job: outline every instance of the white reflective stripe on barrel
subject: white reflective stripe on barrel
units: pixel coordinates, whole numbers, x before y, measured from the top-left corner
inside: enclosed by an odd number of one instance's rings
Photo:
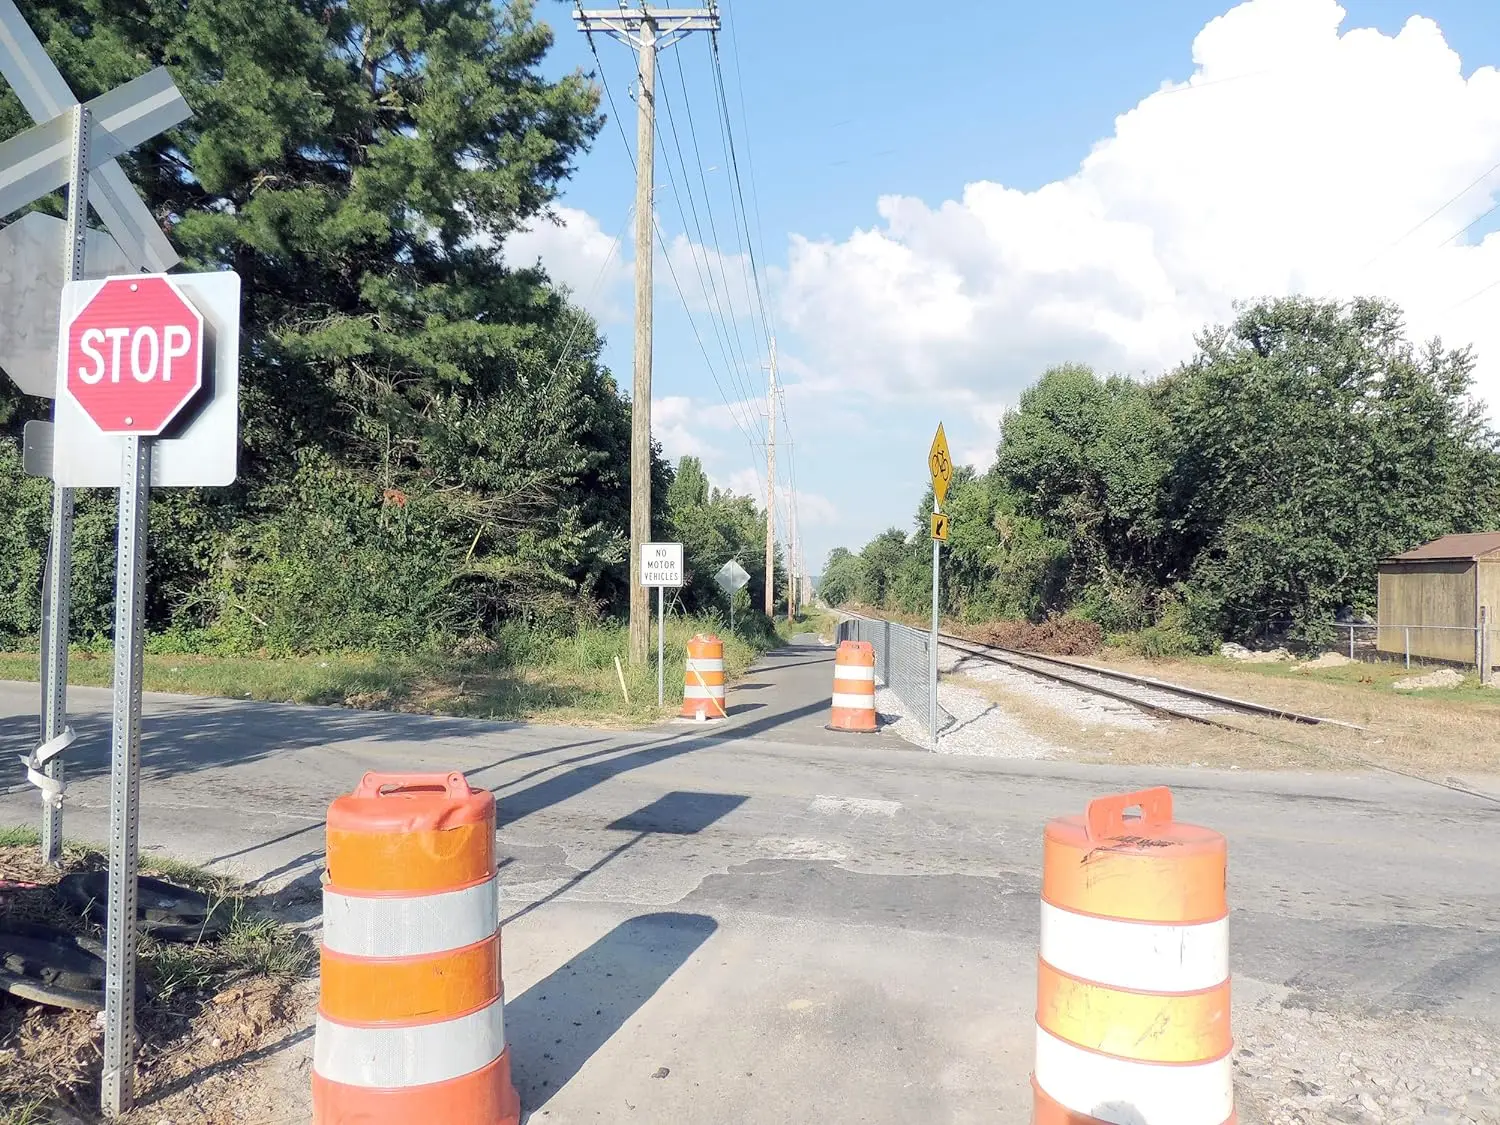
[[[684,699],[724,699],[725,692],[722,686],[716,685],[704,687],[695,684],[684,687]]]
[[[724,662],[722,658],[712,659],[688,658],[686,662],[686,670],[690,672],[722,672],[724,668]]]
[[[869,681],[873,682],[875,678],[875,670],[873,666],[838,664],[835,669],[835,679]]]
[[[835,692],[832,697],[832,707],[865,710],[875,710],[875,698],[873,694],[849,694]]]
[[[493,935],[499,927],[498,887],[494,878],[468,888],[432,894],[409,894],[398,896],[360,896],[341,893],[331,887],[323,890],[323,943],[330,951],[351,956],[378,958],[418,956],[468,947]]]
[[[1039,1027],[1037,1031],[1035,1078],[1045,1093],[1068,1110],[1114,1125],[1224,1125],[1233,1109],[1231,1055],[1205,1064],[1169,1065],[1135,1062],[1084,1050],[1055,1038]]]
[[[1067,911],[1042,902],[1040,957],[1054,968],[1077,979],[1135,991],[1179,993],[1193,992],[1219,985],[1229,977],[1227,919],[1195,925],[1152,924],[1099,918]]]
[[[503,996],[476,1012],[450,1021],[402,1027],[356,1027],[340,1024],[319,1015],[315,1027],[314,1071],[324,1079],[346,1085],[373,1088],[402,1088],[446,1081],[475,1072],[497,1059],[505,1048]]]

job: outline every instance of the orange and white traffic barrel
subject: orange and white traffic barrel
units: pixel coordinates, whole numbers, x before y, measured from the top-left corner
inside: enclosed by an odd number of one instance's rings
[[[366,774],[354,791],[333,801],[327,819],[327,876],[324,899],[320,1002],[316,1024],[312,1086],[314,1125],[405,1125],[425,1121],[457,1125],[518,1125],[520,1106],[512,1081],[504,1027],[498,894],[495,859],[495,801],[488,791],[471,789],[461,773],[441,774]]]
[[[717,636],[699,634],[690,639],[687,646],[684,698],[679,717],[700,721],[715,721],[727,718],[724,655],[723,641]]]
[[[1153,1125],[1234,1125],[1227,922],[1227,844],[1218,832],[1173,821],[1171,791],[1157,788],[1090,801],[1085,815],[1055,819],[1045,827],[1032,1125],[1093,1125],[1097,1123],[1149,1122]]]
[[[827,729],[865,733],[878,730],[878,718],[876,709],[875,654],[873,646],[869,642],[843,641],[836,650],[831,719]]]

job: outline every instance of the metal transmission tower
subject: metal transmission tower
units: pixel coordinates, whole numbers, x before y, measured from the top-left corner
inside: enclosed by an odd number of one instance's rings
[[[636,314],[632,395],[630,558],[629,654],[632,664],[644,664],[648,656],[650,625],[649,591],[641,584],[640,554],[651,533],[651,404],[653,329],[653,270],[656,55],[693,31],[717,31],[721,23],[713,0],[700,9],[628,7],[622,2],[618,10],[574,10],[574,20],[591,41],[594,31],[603,32],[633,48],[638,56],[638,132],[636,161],[635,244],[635,292]]]

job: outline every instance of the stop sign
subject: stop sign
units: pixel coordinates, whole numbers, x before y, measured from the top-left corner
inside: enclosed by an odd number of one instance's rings
[[[203,386],[203,318],[166,274],[108,279],[71,319],[67,327],[62,388],[105,434],[158,436]]]

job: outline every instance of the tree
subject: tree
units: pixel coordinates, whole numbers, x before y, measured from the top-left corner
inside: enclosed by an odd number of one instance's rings
[[[1296,297],[1258,303],[1243,310],[1232,324],[1202,334],[1197,356],[1162,384],[1161,393],[1172,436],[1174,511],[1183,557],[1192,560],[1184,591],[1195,627],[1206,636],[1250,636],[1270,625],[1291,624],[1305,630],[1331,618],[1341,605],[1373,609],[1377,560],[1448,532],[1483,530],[1500,526],[1500,452],[1480,406],[1469,397],[1474,362],[1469,350],[1445,350],[1438,340],[1418,349],[1406,339],[1400,310],[1383,300],[1358,300],[1347,304]]]
[[[851,602],[857,598],[863,578],[860,558],[845,548],[839,547],[831,552],[823,569],[819,591],[819,595],[828,605],[837,607]]]
[[[898,528],[891,528],[878,535],[867,544],[860,554],[862,580],[859,586],[857,598],[860,602],[877,607],[888,606],[894,608],[897,575],[909,552],[907,535]]]
[[[1018,407],[1004,418],[994,471],[1002,490],[1014,496],[1013,514],[1040,522],[1041,538],[1053,543],[1040,549],[1044,562],[1035,579],[1049,587],[1036,608],[1053,608],[1056,601],[1079,605],[1108,629],[1135,628],[1147,624],[1154,610],[1152,592],[1170,579],[1176,555],[1164,523],[1162,501],[1172,467],[1167,442],[1167,423],[1149,388],[1124,377],[1101,379],[1081,364],[1052,368],[1021,396]]]
[[[336,603],[371,607],[349,621],[403,616],[399,644],[486,626],[504,616],[559,620],[618,604],[625,587],[629,409],[599,358],[598,330],[533,264],[505,262],[506,236],[547,217],[548,208],[599,126],[596,89],[579,73],[549,81],[539,69],[553,38],[528,1],[372,0],[144,0],[124,8],[107,0],[48,0],[23,7],[76,91],[87,98],[158,63],[167,64],[195,112],[190,122],[126,160],[192,268],[234,268],[244,280],[241,484],[231,491],[163,498],[153,544],[153,588],[174,590],[174,604],[153,604],[155,626],[190,615],[248,643],[263,639],[261,607],[294,614],[305,589],[345,583]],[[9,91],[0,100],[0,128],[12,133],[29,124]],[[369,559],[374,573],[345,574],[327,543]],[[287,635],[317,635],[323,626],[305,620]],[[13,434],[22,415],[0,403]]]
[[[1233,323],[1204,331],[1192,360],[1152,385],[1099,376],[1078,364],[1051,368],[1004,418],[994,467],[982,478],[960,471],[949,492],[950,540],[942,581],[944,609],[971,619],[1080,613],[1112,632],[1159,625],[1156,643],[1173,649],[1290,626],[1309,635],[1344,605],[1372,609],[1377,560],[1440,535],[1500,527],[1500,443],[1470,393],[1474,363],[1470,352],[1408,342],[1399,310],[1383,301],[1330,302],[1288,297],[1242,308]],[[930,491],[916,512],[917,536],[891,529],[875,537],[859,556],[859,598],[876,605],[917,611],[929,604],[931,573],[923,530],[933,505]]]
[[[751,579],[737,597],[736,613],[748,613],[752,606],[762,605],[765,582],[764,549],[765,524],[763,515],[751,498],[712,488],[698,458],[686,455],[679,463],[667,493],[666,525],[671,535],[683,543],[687,584],[678,594],[688,612],[719,611],[727,616],[730,602],[714,578],[725,563],[733,559],[743,566]]]

